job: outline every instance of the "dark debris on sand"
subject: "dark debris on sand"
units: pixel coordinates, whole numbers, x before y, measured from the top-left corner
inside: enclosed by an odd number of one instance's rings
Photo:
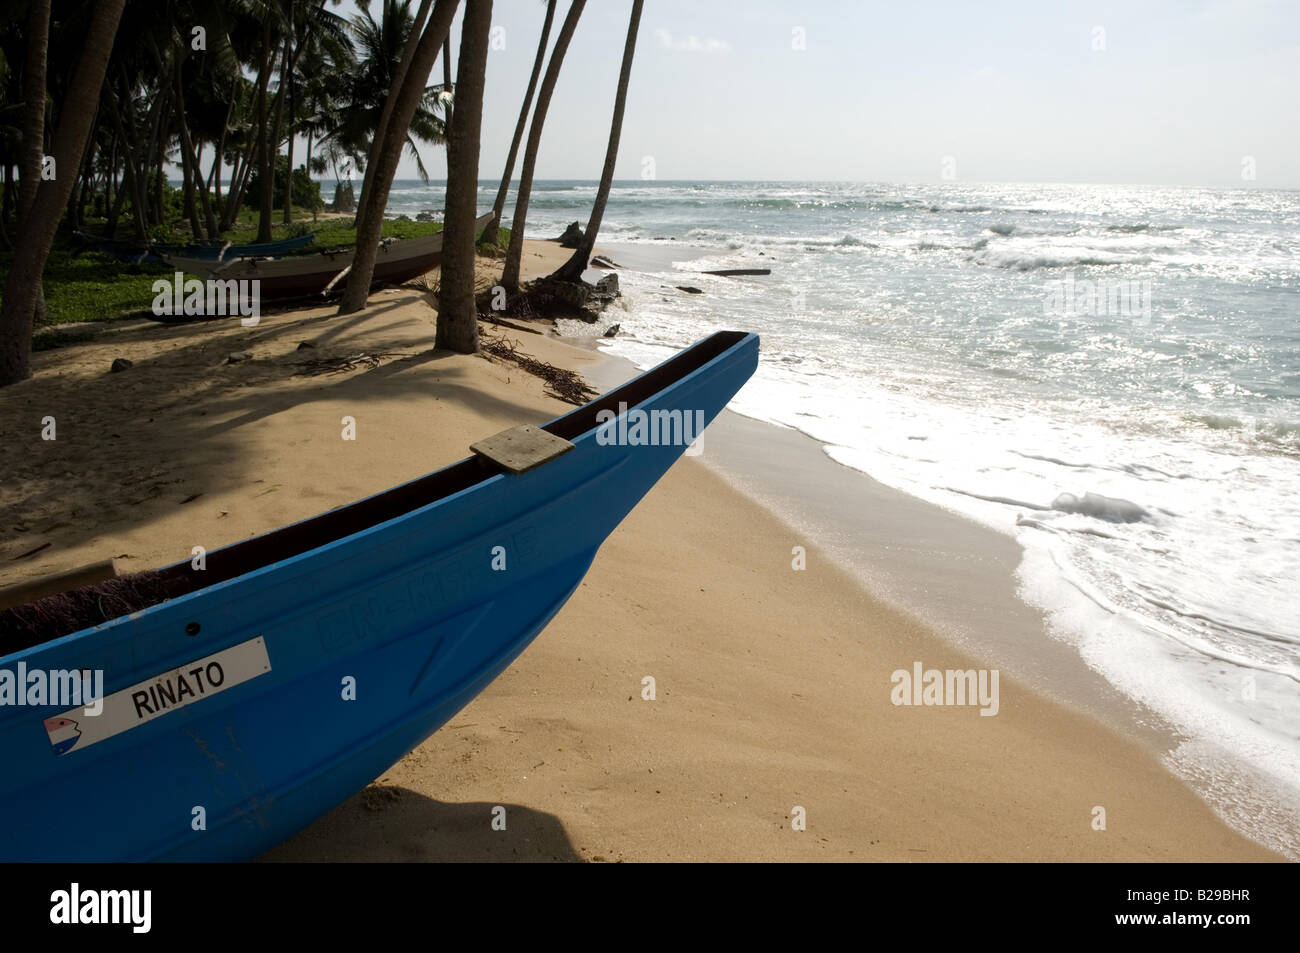
[[[548,392],[559,399],[575,405],[583,405],[597,393],[585,383],[579,374],[570,369],[560,368],[539,360],[518,349],[518,341],[512,341],[503,336],[499,338],[482,338],[481,351],[495,358],[513,363],[526,372],[542,379],[548,386]]]

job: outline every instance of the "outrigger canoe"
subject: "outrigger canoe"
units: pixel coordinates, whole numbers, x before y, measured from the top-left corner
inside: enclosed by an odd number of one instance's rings
[[[167,261],[176,268],[202,278],[217,280],[258,280],[260,300],[306,297],[344,289],[355,255],[355,247],[350,247],[276,258],[242,257],[219,261],[176,255],[168,256]],[[432,235],[407,239],[386,239],[379,245],[371,284],[398,284],[423,274],[440,264],[443,236],[441,232]],[[492,217],[490,212],[476,219],[476,231],[481,231]]]
[[[219,244],[197,244],[178,246],[156,246],[156,250],[165,255],[182,255],[197,259],[218,261],[251,256],[280,256],[300,249],[312,243],[315,239],[314,232],[298,236],[262,243],[238,244],[229,243]]]
[[[691,434],[682,421],[711,421],[757,368],[759,339],[744,332],[718,332],[602,397],[543,425],[512,450],[513,436],[491,439],[470,458],[374,496],[207,554],[204,571],[185,561],[153,573],[165,599],[42,642],[34,631],[49,607],[105,604],[77,590],[0,613],[0,672],[103,672],[102,713],[60,706],[0,705],[0,860],[238,860],[256,857],[361,789],[448,721],[516,658],[573,594],[604,540],[681,454]]]

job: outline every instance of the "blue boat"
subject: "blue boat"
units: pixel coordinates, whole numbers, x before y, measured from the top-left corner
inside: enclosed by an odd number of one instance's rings
[[[263,243],[239,244],[230,244],[154,245],[151,250],[161,255],[174,255],[205,260],[223,261],[241,257],[277,257],[301,249],[316,240],[313,232],[300,236]]]
[[[0,614],[0,696],[5,674],[51,673],[103,672],[98,715],[63,704],[0,705],[0,859],[56,861],[115,860],[216,861],[250,859],[299,830],[369,783],[449,720],[516,658],[573,594],[603,541],[749,378],[757,366],[759,342],[754,334],[720,331],[602,397],[535,429],[515,448],[515,430],[476,446],[475,456],[377,495],[208,554],[201,572],[187,562],[91,590],[62,593]],[[72,605],[101,606],[113,617],[47,641],[35,623]],[[119,614],[130,592],[155,603]]]

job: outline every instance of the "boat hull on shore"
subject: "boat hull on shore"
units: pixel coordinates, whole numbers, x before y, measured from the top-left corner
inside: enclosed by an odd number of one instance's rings
[[[264,300],[297,298],[319,295],[328,291],[340,292],[347,286],[348,274],[355,257],[355,248],[341,248],[303,255],[274,258],[252,257],[228,258],[222,261],[177,255],[166,258],[170,264],[188,273],[212,280],[257,280],[260,298]],[[415,238],[386,241],[379,245],[371,284],[401,284],[431,270],[440,265],[443,237],[441,233]],[[488,213],[476,220],[476,232],[485,227],[492,216]]]
[[[685,441],[611,439],[612,434],[646,432],[619,426],[623,417],[712,420],[758,366],[757,336],[721,331],[618,389],[539,428],[572,443],[574,448],[528,471],[514,474],[479,456],[318,517],[211,552],[201,573],[184,562],[159,572],[191,590],[148,608],[0,657],[0,670],[103,672],[104,711],[96,717],[62,706],[0,707],[0,812],[0,858],[8,860],[237,860],[255,857],[355,793],[439,728],[516,658],[574,592],[606,537],[683,452]]]

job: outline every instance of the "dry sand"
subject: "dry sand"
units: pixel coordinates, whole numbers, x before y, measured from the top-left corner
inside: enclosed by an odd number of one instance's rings
[[[1146,749],[1090,718],[1038,696],[1003,671],[998,716],[981,718],[976,708],[894,707],[889,673],[920,660],[929,669],[974,667],[932,632],[869,594],[811,549],[806,572],[791,569],[792,530],[698,461],[683,458],[611,537],[576,595],[522,657],[448,725],[355,797],[265,856],[275,860],[1010,860],[1239,860],[1276,858],[1226,827]],[[160,566],[346,503],[465,456],[470,442],[520,422],[540,422],[569,409],[518,368],[479,357],[429,353],[436,318],[426,293],[402,290],[374,296],[366,312],[340,319],[329,308],[263,316],[262,325],[123,323],[94,341],[37,355],[35,379],[0,392],[0,586],[118,555],[131,570]],[[600,357],[539,336],[506,332],[542,360],[581,369]],[[377,366],[317,377],[295,375],[295,362],[363,353],[388,353]],[[526,262],[541,272],[569,254],[550,243],[531,243]],[[338,439],[343,416],[356,419],[357,441]],[[44,416],[56,417],[57,440],[39,439]],[[119,355],[136,362],[126,373],[106,373]],[[494,830],[492,808],[506,807],[506,830]],[[655,678],[656,699],[642,700],[644,677]],[[806,811],[806,830],[791,829],[796,806]],[[1106,830],[1092,829],[1096,807],[1106,809]],[[227,365],[228,353],[248,350],[253,359]]]

